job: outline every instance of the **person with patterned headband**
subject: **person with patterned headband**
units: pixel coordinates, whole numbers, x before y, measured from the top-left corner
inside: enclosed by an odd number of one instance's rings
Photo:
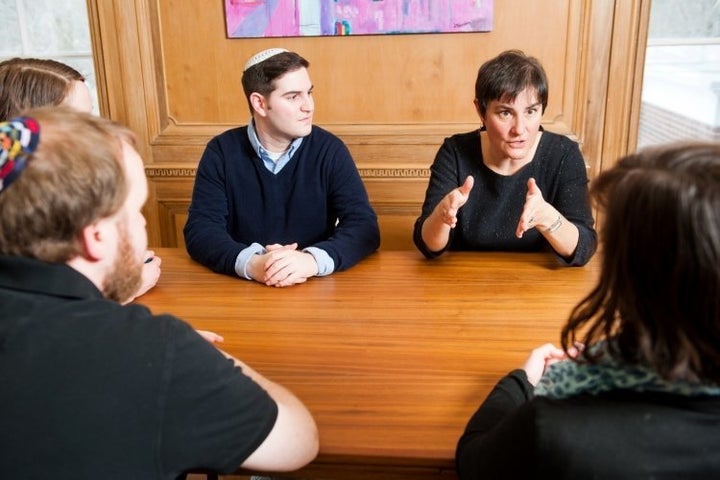
[[[318,452],[318,431],[311,414],[293,394],[216,348],[181,320],[168,314],[154,315],[143,305],[117,303],[138,288],[147,238],[141,208],[147,196],[147,183],[134,136],[128,129],[108,120],[63,108],[43,108],[0,125],[0,426],[0,479],[178,479],[190,470],[211,470],[230,474],[241,466],[253,470],[291,471],[307,464]]]
[[[192,258],[215,271],[278,287],[283,287],[305,282],[309,277],[329,275],[335,271],[348,269],[378,248],[380,240],[377,218],[350,153],[341,140],[325,130],[312,124],[314,110],[313,87],[308,71],[309,62],[296,53],[277,47],[257,53],[246,63],[242,77],[243,88],[251,113],[250,124],[221,133],[209,142],[199,163],[184,232],[186,248]]]
[[[17,116],[27,109],[48,106],[65,106],[83,112],[91,113],[92,109],[92,101],[89,89],[82,74],[70,66],[51,59],[23,58],[14,58],[0,62],[0,120],[7,120]],[[137,291],[132,293],[125,301],[130,301],[146,292],[157,284],[160,274],[161,259],[152,250],[148,250],[145,255],[146,262],[143,266],[142,282]]]

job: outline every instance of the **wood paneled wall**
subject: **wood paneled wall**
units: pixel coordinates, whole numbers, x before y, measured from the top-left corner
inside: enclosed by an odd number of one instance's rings
[[[150,246],[180,246],[196,165],[210,137],[249,120],[250,114],[239,83],[245,59],[262,49],[278,45],[298,52],[311,62],[310,73],[315,86],[316,122],[345,140],[357,164],[380,219],[383,249],[411,248],[411,228],[423,200],[430,165],[444,137],[477,128],[479,121],[472,105],[475,77],[479,65],[503,50],[515,47],[541,59],[550,79],[549,104],[543,120],[544,128],[571,136],[581,143],[591,177],[634,147],[646,31],[650,0],[496,0],[493,32],[479,33],[242,39],[226,39],[222,0],[88,0],[102,114],[131,126],[139,135],[151,192],[146,208]]]

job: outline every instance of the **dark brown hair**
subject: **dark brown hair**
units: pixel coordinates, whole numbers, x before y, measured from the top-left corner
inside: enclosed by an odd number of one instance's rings
[[[528,56],[519,50],[507,50],[482,65],[478,71],[475,87],[475,95],[481,115],[485,115],[489,101],[500,101],[505,102],[514,101],[518,94],[527,88],[536,89],[537,99],[542,105],[542,112],[544,112],[548,101],[548,80],[542,65],[536,58]]]
[[[591,185],[591,194],[604,212],[605,218],[601,234],[603,250],[600,279],[592,292],[575,307],[561,335],[562,346],[567,350],[579,338],[581,329],[585,330],[582,342],[589,346],[604,338],[613,340],[609,345],[614,356],[628,363],[649,365],[665,379],[720,382],[720,144],[688,143],[652,148],[623,158],[614,167],[600,175]]]
[[[258,93],[266,97],[275,89],[275,80],[289,72],[309,67],[309,62],[298,54],[294,52],[281,52],[257,64],[250,67],[243,72],[242,79],[243,88],[251,113],[253,113],[253,108],[249,98],[252,93]]]

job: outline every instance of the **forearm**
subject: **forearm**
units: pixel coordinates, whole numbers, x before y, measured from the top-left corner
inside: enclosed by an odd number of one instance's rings
[[[437,207],[424,221],[421,228],[421,238],[425,245],[430,251],[437,252],[443,250],[447,246],[450,237],[451,227],[445,223],[437,212]]]
[[[302,251],[312,256],[316,264],[315,272],[310,274],[312,275],[323,276],[330,275],[334,270],[335,265],[333,260],[325,250],[315,247],[307,247]]]
[[[312,419],[309,412],[299,399],[284,387],[268,379],[256,371],[244,362],[224,352],[223,353],[229,358],[241,369],[243,373],[250,378],[261,387],[278,403],[299,408],[302,412],[306,413],[308,418]]]
[[[235,264],[238,254],[250,245],[235,240],[231,234],[228,219],[234,216],[229,210],[230,200],[226,194],[226,186],[223,174],[225,161],[218,149],[208,146],[200,161],[196,175],[187,219],[183,231],[186,249],[192,258],[214,271],[230,275],[235,275]]]
[[[209,226],[202,232],[204,226],[200,223],[196,223],[190,226],[186,225],[185,230],[185,237],[186,249],[191,258],[214,271],[220,273],[231,275],[236,275],[236,263],[239,253],[249,246],[233,241],[226,232],[220,232]]]
[[[334,224],[331,234],[320,241],[303,247],[314,247],[325,251],[333,262],[333,271],[340,271],[348,269],[378,249],[380,245],[380,232],[377,215],[370,203],[365,186],[350,155],[347,151],[345,156],[338,157],[333,162],[336,166],[332,178],[332,186],[328,193],[328,220]]]
[[[374,215],[361,218],[344,218],[337,226],[331,237],[310,246],[325,251],[333,262],[333,271],[342,271],[352,267],[378,249],[380,242],[380,235],[377,220]]]
[[[557,214],[553,216],[554,220],[550,223],[545,225],[538,225],[538,229],[554,250],[561,256],[565,258],[572,257],[577,247],[579,239],[579,230],[575,225],[558,212]]]
[[[311,414],[302,402],[288,390],[280,385],[267,379],[243,362],[226,354],[243,372],[268,393],[278,406],[278,416],[274,426],[270,433],[259,447],[243,462],[242,467],[251,469],[281,471],[291,471],[302,467],[316,457],[319,446],[319,437],[317,427]]]
[[[597,242],[596,234],[593,228],[593,219],[588,196],[588,183],[586,166],[583,158],[577,146],[573,145],[568,152],[568,156],[563,163],[564,167],[560,170],[559,187],[552,199],[548,199],[557,211],[555,217],[550,219],[554,222],[558,214],[562,214],[562,225],[554,234],[544,236],[558,254],[569,265],[583,265],[588,262],[595,251]]]

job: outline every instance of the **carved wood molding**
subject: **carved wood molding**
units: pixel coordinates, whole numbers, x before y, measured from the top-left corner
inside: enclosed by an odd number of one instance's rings
[[[362,178],[418,178],[425,179],[430,177],[430,170],[427,168],[360,168],[359,172]],[[158,167],[160,166],[145,166],[146,176],[151,179],[166,178],[194,178],[196,173],[197,168]]]
[[[197,168],[174,168],[160,167],[146,166],[145,170],[147,178],[184,178],[182,177],[194,178],[196,173]]]
[[[359,171],[362,178],[396,178],[400,177],[405,178],[429,178],[430,174],[430,170],[427,168],[360,168]]]

